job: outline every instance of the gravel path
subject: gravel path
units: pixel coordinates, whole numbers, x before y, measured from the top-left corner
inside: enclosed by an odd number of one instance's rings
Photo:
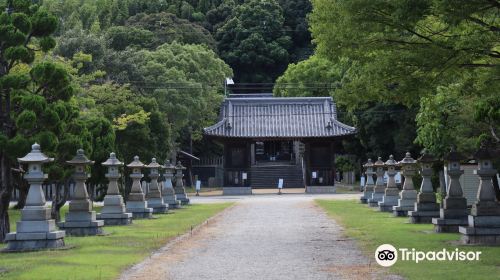
[[[270,196],[252,196],[239,200],[236,205],[217,216],[192,234],[170,243],[143,262],[124,272],[121,279],[287,279],[386,279],[399,277],[386,275],[372,260],[362,255],[354,242],[343,235],[343,229],[325,214],[313,201],[314,196],[302,195]]]

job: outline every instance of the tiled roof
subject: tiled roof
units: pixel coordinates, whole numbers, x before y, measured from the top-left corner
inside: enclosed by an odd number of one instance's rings
[[[214,125],[204,129],[204,133],[209,136],[239,138],[295,138],[318,137],[331,137],[354,134],[356,129],[337,121],[336,107],[331,97],[293,97],[289,98],[267,97],[253,97],[243,98],[239,96],[235,98],[230,97],[225,99],[221,107],[219,122]]]

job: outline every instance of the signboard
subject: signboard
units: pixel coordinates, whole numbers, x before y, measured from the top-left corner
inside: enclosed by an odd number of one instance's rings
[[[199,191],[201,188],[201,181],[199,180],[196,181],[196,186],[195,186],[197,191]]]
[[[281,189],[283,188],[283,179],[280,178],[278,184],[278,188]]]
[[[313,172],[312,173],[312,178],[315,179],[317,178],[317,172],[315,171]]]
[[[243,172],[242,175],[242,180],[247,180],[247,173]]]

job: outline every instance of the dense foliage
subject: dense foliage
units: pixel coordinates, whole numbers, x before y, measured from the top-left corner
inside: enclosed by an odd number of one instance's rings
[[[428,0],[424,1],[360,0],[346,1],[338,0],[313,0],[313,11],[309,17],[316,54],[308,60],[289,67],[284,76],[279,78],[274,92],[284,95],[297,95],[297,90],[287,88],[287,83],[292,82],[309,85],[304,90],[305,95],[332,94],[343,110],[348,111],[351,119],[359,129],[360,140],[366,150],[386,154],[376,146],[386,146],[385,150],[399,150],[397,144],[406,143],[404,149],[415,150],[421,145],[439,157],[449,150],[450,145],[454,145],[467,154],[471,154],[481,141],[487,141],[498,147],[500,123],[499,119],[500,77],[500,50],[498,41],[500,29],[500,2],[495,0],[455,1]],[[328,89],[318,94],[311,85],[320,85],[326,81],[329,85]],[[393,141],[403,136],[405,141]],[[396,125],[391,119],[404,125]],[[378,129],[370,129],[375,123]],[[303,75],[306,70],[312,75]],[[326,66],[331,71],[324,71]]]

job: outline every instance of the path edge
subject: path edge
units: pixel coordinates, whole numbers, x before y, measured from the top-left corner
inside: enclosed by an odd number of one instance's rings
[[[141,261],[130,266],[120,272],[120,276],[115,279],[122,280],[128,280],[131,275],[136,271],[146,264],[146,261],[159,254],[164,253],[176,245],[183,241],[184,241],[200,231],[205,227],[212,221],[218,218],[235,207],[240,203],[234,202],[232,205],[227,207],[218,213],[210,217],[186,232],[180,235],[175,236],[168,240],[166,244],[158,249],[157,249],[152,252],[146,257]]]

